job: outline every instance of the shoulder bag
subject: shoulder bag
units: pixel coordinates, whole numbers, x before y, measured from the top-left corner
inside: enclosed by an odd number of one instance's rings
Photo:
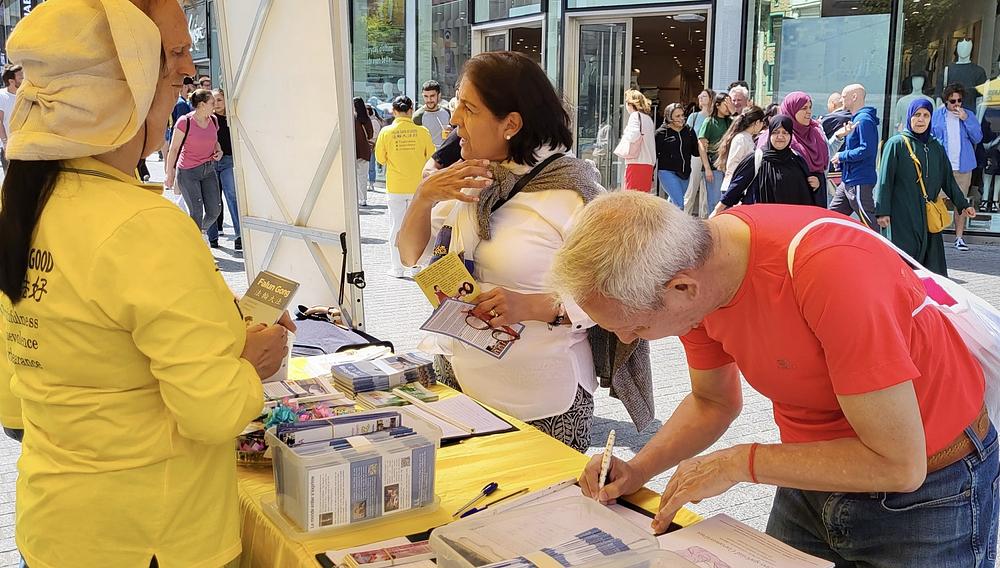
[[[639,123],[639,128],[640,136],[634,141],[630,143],[626,142],[624,138],[620,140],[618,144],[614,150],[614,154],[625,160],[631,160],[639,157],[642,147],[643,141],[642,120],[642,116],[637,116]],[[636,111],[637,115],[641,111]]]
[[[902,139],[913,162],[916,169],[917,176],[925,204],[928,231],[931,233],[939,233],[951,223],[951,218],[945,205],[940,197],[931,200],[927,193],[922,173],[922,167],[913,150],[911,143],[907,137],[903,135]]]

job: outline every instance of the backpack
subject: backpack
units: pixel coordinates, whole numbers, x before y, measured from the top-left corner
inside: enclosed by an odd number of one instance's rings
[[[790,242],[787,257],[788,270],[791,277],[796,248],[808,231],[821,224],[831,223],[854,228],[880,240],[885,245],[897,253],[914,271],[923,284],[928,294],[923,303],[913,312],[914,316],[930,305],[943,313],[958,332],[969,350],[982,367],[985,380],[985,404],[991,417],[1000,417],[1000,312],[990,304],[951,280],[930,271],[886,238],[855,222],[836,218],[822,218],[814,221],[802,228]]]

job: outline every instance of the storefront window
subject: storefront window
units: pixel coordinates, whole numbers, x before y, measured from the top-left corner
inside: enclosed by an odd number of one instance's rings
[[[884,106],[889,54],[890,4],[888,0],[871,0],[855,2],[834,2],[814,0],[758,0],[756,11],[756,38],[751,81],[752,97],[759,104],[778,102],[790,91],[803,91],[812,95],[817,116],[825,111],[827,99],[832,92],[840,92],[847,84],[860,83],[866,87],[868,94],[867,104],[877,107],[881,116]]]
[[[187,18],[189,32],[192,41],[191,52],[192,59],[196,61],[209,59],[208,38],[209,32],[207,8],[206,2],[202,1],[190,5],[185,8],[185,14]]]
[[[499,19],[516,17],[536,14],[541,12],[542,8],[542,0],[475,0],[475,19],[477,23],[481,23]]]
[[[969,197],[973,204],[979,204],[982,213],[969,222],[967,232],[1000,233],[1000,215],[991,214],[1000,194],[1000,148],[996,141],[1000,135],[1000,69],[998,65],[1000,34],[996,0],[903,0],[900,18],[900,38],[896,55],[897,67],[893,75],[892,126],[893,132],[904,126],[906,111],[913,100],[923,97],[929,99],[936,108],[940,106],[944,86],[954,83],[963,85],[963,107],[980,121],[984,135],[983,142],[977,150],[977,166],[973,173]]]
[[[355,96],[360,96],[374,106],[381,104],[380,110],[387,113],[391,99],[405,92],[405,0],[356,0],[352,3],[353,47],[352,59]]]
[[[417,16],[418,20],[418,86],[431,79],[438,81],[441,85],[443,99],[448,100],[455,96],[456,84],[463,65],[471,55],[471,35],[468,11],[468,0],[418,0]]]

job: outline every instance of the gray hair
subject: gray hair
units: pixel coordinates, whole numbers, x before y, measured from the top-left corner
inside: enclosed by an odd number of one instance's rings
[[[585,207],[556,257],[550,275],[551,287],[580,303],[596,295],[620,302],[627,311],[632,313],[658,309],[662,302],[662,287],[682,271],[701,267],[711,252],[712,238],[707,225],[703,220],[690,216],[665,200],[645,193],[626,191],[600,196]]]
[[[732,97],[733,93],[739,92],[743,94],[745,98],[749,101],[750,95],[749,89],[741,85],[737,85],[732,88],[729,91],[730,96]]]

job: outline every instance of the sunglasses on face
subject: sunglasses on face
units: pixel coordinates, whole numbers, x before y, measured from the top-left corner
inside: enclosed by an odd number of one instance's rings
[[[957,98],[959,99],[950,99],[947,101],[951,104],[959,104],[963,102],[963,99],[961,98]]]

